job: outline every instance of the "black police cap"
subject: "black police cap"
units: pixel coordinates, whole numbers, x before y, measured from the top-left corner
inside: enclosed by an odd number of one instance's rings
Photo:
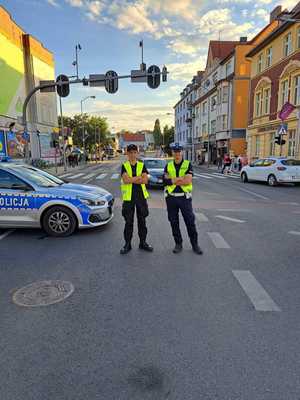
[[[129,144],[127,147],[127,152],[132,151],[138,151],[138,149],[136,145],[134,144]]]
[[[183,149],[183,147],[178,143],[174,143],[172,147],[170,148],[174,151],[182,151]]]

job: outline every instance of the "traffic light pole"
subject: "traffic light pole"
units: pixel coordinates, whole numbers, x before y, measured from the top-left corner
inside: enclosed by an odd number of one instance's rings
[[[64,139],[64,125],[63,120],[62,105],[62,101],[60,96],[59,95],[60,103],[60,107],[61,125],[61,132],[63,140],[63,154],[64,172],[66,172],[67,171],[66,156],[65,137]],[[55,150],[56,152],[56,149]]]

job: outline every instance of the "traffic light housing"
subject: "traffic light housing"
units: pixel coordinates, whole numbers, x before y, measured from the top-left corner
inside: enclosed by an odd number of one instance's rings
[[[279,135],[275,137],[275,143],[279,145],[284,145],[286,142],[287,141],[283,139],[282,136],[283,135]]]
[[[147,71],[147,83],[150,88],[155,89],[159,87],[160,83],[160,69],[158,66],[154,65],[153,65],[149,67]]]
[[[167,80],[167,68],[165,65],[162,70],[162,82],[166,82]]]
[[[118,74],[114,71],[108,71],[105,75],[106,79],[105,82],[105,88],[107,92],[112,94],[117,92],[118,88]]]
[[[64,75],[62,74],[57,77],[56,82],[66,82],[60,85],[57,85],[57,94],[61,97],[66,97],[68,96],[70,92],[69,79],[66,75]]]

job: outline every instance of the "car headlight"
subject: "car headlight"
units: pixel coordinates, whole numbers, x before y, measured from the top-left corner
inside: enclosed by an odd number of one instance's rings
[[[106,204],[106,201],[101,199],[97,200],[83,198],[79,198],[80,201],[84,204],[88,206],[92,206],[93,207],[98,206],[102,206]]]

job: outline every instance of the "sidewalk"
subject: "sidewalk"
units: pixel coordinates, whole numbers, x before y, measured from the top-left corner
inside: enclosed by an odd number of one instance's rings
[[[69,173],[84,169],[95,164],[91,163],[87,162],[89,163],[79,164],[79,165],[75,167],[71,167],[67,166],[67,170],[65,172],[64,167],[65,166],[57,166],[57,171],[56,173],[56,168],[54,167],[43,169],[44,171],[54,175],[61,175],[65,173]]]
[[[193,168],[197,169],[202,172],[215,172],[213,173],[219,172],[221,175],[221,168],[219,171],[217,166],[213,164],[209,165],[209,167],[208,168],[207,164],[198,165],[197,163],[192,163],[193,167]],[[233,175],[240,176],[240,173],[237,171],[231,171],[230,174]]]

